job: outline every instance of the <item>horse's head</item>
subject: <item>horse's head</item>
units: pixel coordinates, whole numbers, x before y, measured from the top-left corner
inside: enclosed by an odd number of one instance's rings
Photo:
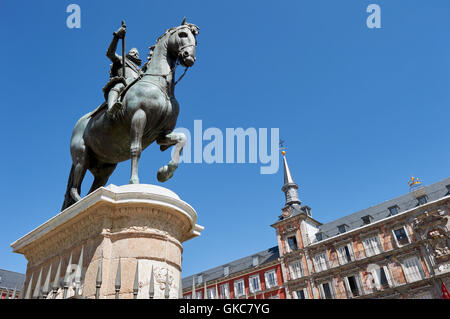
[[[196,25],[188,23],[187,24],[184,18],[181,25],[173,29],[168,40],[168,50],[171,55],[179,60],[181,64],[186,67],[191,67],[194,63],[196,59],[195,55],[196,43],[197,45],[196,36],[198,35],[199,29]]]

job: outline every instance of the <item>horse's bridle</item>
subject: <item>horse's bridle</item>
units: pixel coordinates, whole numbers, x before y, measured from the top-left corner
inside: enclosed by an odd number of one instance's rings
[[[177,51],[177,59],[174,67],[166,74],[142,74],[144,75],[138,77],[138,79],[140,79],[146,75],[155,76],[160,76],[165,78],[175,71],[176,67],[180,64],[179,60],[182,52],[185,48],[192,47],[196,47],[196,43],[197,41],[195,37],[195,44],[189,44],[179,47]],[[188,27],[190,26],[182,26],[178,28],[177,28],[171,32],[169,36],[172,36],[172,34],[186,28],[192,33],[192,30]],[[189,67],[186,67],[183,73],[179,78],[179,79],[174,82],[174,86],[183,78],[187,71]],[[178,41],[177,39],[177,44],[179,44]]]

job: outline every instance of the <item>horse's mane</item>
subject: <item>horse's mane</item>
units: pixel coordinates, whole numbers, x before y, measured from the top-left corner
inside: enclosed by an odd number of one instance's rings
[[[185,23],[185,24],[175,27],[170,28],[165,31],[161,36],[157,38],[155,45],[152,46],[148,49],[154,48],[162,38],[173,31],[174,31],[182,27],[188,27],[195,37],[198,35],[199,31],[199,27],[193,24],[189,23]]]

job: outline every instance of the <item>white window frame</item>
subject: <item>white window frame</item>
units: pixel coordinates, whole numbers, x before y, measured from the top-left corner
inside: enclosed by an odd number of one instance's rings
[[[230,267],[228,266],[226,266],[223,268],[224,274],[225,277],[229,275]]]
[[[406,227],[404,226],[400,226],[402,227],[393,227],[392,230],[392,235],[394,238],[395,242],[397,246],[398,247],[402,247],[407,245],[411,243],[411,239],[409,235]],[[396,230],[400,230],[398,229],[403,229],[405,233],[408,240],[408,243],[404,244],[400,244],[398,241],[397,237],[395,233]]]
[[[259,264],[259,256],[253,256],[252,259],[252,263],[253,267],[257,267]]]
[[[314,267],[317,273],[318,272],[324,271],[328,269],[329,269],[327,254],[326,252],[322,252],[315,255],[313,259]],[[323,257],[322,256],[324,257],[319,259],[323,259],[323,261],[318,259],[319,257]]]
[[[203,281],[203,276],[202,275],[198,275],[197,278],[197,284],[201,284]]]
[[[355,258],[352,245],[351,243],[348,243],[337,247],[337,249],[336,249],[338,256],[339,265],[343,265],[351,262],[355,260]],[[346,246],[348,250],[350,255],[350,261],[347,261],[347,257],[345,253],[345,248]]]
[[[298,295],[298,291],[303,291],[303,293],[305,297],[304,299],[310,299],[308,293],[306,286],[305,288],[301,288],[293,290],[295,291],[295,298],[298,299],[299,299]]]
[[[278,282],[275,268],[265,272],[264,276],[265,278],[266,289],[270,289],[274,287],[278,286]],[[270,284],[270,280],[269,279],[270,275],[273,275],[274,283],[273,285]]]
[[[335,296],[334,289],[332,281],[327,281],[329,282],[324,282],[319,285],[319,290],[321,298],[324,299],[329,299],[327,298],[326,298],[324,288],[323,290],[323,285],[328,284],[330,289],[331,299],[335,299]]]
[[[304,275],[303,265],[302,264],[301,259],[300,259],[289,263],[289,269],[290,275],[293,280],[303,277]]]
[[[289,234],[291,235],[286,235],[286,241],[285,239],[286,245],[286,250],[288,253],[291,252],[295,251],[299,249],[299,243],[296,234]],[[293,237],[295,238],[296,245],[297,247],[296,249],[292,249],[290,246],[289,242],[289,238],[290,238]]]
[[[230,294],[229,283],[225,283],[220,285],[220,295],[221,299],[230,299]]]
[[[203,299],[203,290],[198,290],[200,291],[196,291],[196,299]]]
[[[344,282],[347,293],[348,296],[352,297],[356,297],[364,295],[361,278],[359,273],[354,273],[356,274],[351,274],[344,277]],[[350,286],[350,281],[349,283],[348,277],[354,277],[355,279],[358,292],[358,295],[354,296]]]
[[[384,266],[380,266],[379,269],[373,269],[371,272],[373,278],[375,282],[375,287],[377,290],[381,290],[381,270],[382,268],[384,272],[388,283],[389,288],[391,288],[393,287],[393,283],[392,279],[391,274],[387,265],[382,265]]]
[[[245,291],[245,283],[244,279],[234,280],[234,291],[236,298],[238,298],[244,296],[245,296],[246,292]],[[242,283],[242,294],[238,294],[238,288],[241,283]]]
[[[191,299],[191,294],[186,294],[188,295],[184,295],[183,298],[184,299]]]
[[[262,290],[261,287],[261,283],[259,274],[255,275],[253,275],[249,277],[249,285],[250,293],[253,293],[258,292]],[[253,279],[257,279],[258,289],[255,289],[254,285],[253,284]]]
[[[364,248],[364,252],[365,250],[366,257],[369,257],[377,255],[383,252],[383,250],[381,246],[381,243],[379,239],[379,235],[377,233],[377,235],[365,238],[362,241]],[[373,247],[372,244],[374,241],[375,239],[376,245],[375,247]],[[371,243],[370,245],[368,244]],[[370,251],[370,255],[369,253]]]
[[[216,292],[217,294],[216,290],[216,287],[210,287],[212,288],[207,288],[207,299],[217,299]]]
[[[423,268],[419,258],[416,256],[411,256],[413,257],[406,258],[402,260],[401,265],[405,278],[408,283],[419,281],[425,278],[425,276]],[[417,270],[418,271],[414,271],[413,267],[416,266]]]

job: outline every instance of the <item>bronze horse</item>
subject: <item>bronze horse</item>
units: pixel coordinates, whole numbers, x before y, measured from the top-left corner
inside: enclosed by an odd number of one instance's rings
[[[107,116],[105,108],[84,115],[76,124],[72,134],[70,145],[72,164],[62,210],[81,199],[81,185],[87,169],[93,174],[94,180],[89,193],[106,184],[110,176],[119,162],[131,159],[131,174],[130,183],[139,183],[138,170],[138,163],[142,150],[156,141],[162,152],[175,144],[175,150],[169,163],[158,170],[157,178],[161,183],[171,178],[178,165],[181,151],[187,139],[183,133],[173,133],[179,112],[179,104],[174,95],[174,74],[178,62],[184,67],[191,67],[195,61],[196,37],[198,33],[198,27],[192,24],[183,22],[180,26],[167,30],[163,35],[159,37],[154,48],[151,61],[142,77],[132,86],[128,90],[122,101],[123,107],[114,118]]]

